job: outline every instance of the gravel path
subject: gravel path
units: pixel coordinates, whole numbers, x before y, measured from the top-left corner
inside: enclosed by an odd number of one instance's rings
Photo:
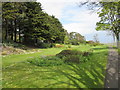
[[[118,88],[119,84],[118,86],[118,54],[116,50],[111,47],[109,49],[108,62],[106,72],[105,82],[105,86],[103,87],[108,88]]]

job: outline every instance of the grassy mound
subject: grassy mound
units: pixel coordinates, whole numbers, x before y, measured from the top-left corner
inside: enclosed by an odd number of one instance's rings
[[[77,63],[84,62],[89,60],[89,55],[92,53],[88,51],[83,52],[76,50],[64,50],[59,53],[55,55],[58,57],[64,59],[65,62],[70,63],[68,62]]]

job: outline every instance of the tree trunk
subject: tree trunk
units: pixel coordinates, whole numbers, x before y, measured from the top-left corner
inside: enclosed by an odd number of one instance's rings
[[[117,38],[117,48],[120,48],[120,38],[119,34],[120,36],[119,32],[116,36]]]
[[[16,22],[16,18],[14,21],[15,26],[14,27],[14,42],[18,41],[17,40],[17,31]]]
[[[19,43],[21,43],[21,39],[20,32],[20,27],[19,29]]]
[[[5,33],[6,31],[5,36],[5,40],[9,39],[8,38],[8,22],[5,18],[6,24],[6,28],[5,28],[6,30]]]
[[[11,20],[11,30],[12,28],[11,33],[11,40],[13,40],[13,30],[14,30],[13,26],[13,22]]]

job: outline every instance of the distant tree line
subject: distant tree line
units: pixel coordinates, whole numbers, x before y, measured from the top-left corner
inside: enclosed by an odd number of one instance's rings
[[[82,36],[78,33],[73,32],[68,35],[67,31],[64,29],[61,23],[55,16],[51,16],[49,15],[45,12],[43,10],[41,7],[41,3],[35,2],[6,2],[2,3],[3,8],[2,17],[2,28],[3,32],[2,33],[2,37],[3,41],[7,41],[9,42],[11,41],[24,44],[27,45],[32,45],[39,46],[39,43],[60,43],[69,42],[65,39],[68,38],[70,43],[70,40],[75,41],[75,40],[79,41],[82,40],[83,42],[84,37]]]
[[[64,42],[66,44],[79,45],[81,43],[85,43],[86,39],[85,41],[85,37],[80,34],[76,32],[72,32],[68,33],[66,30],[66,34]]]

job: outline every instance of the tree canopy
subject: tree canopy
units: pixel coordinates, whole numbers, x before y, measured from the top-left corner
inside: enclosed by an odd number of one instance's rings
[[[40,42],[51,43],[56,43],[54,42],[62,43],[64,42],[65,32],[65,31],[62,25],[58,19],[53,16],[51,16],[44,12],[42,8],[41,7],[41,3],[35,2],[4,2],[3,5],[3,16],[2,14],[3,20],[2,18],[3,22],[3,40],[12,41],[21,43],[28,44],[32,42],[33,44],[34,45],[38,43],[40,40]]]
[[[120,1],[116,2],[106,2],[102,1],[98,2],[89,2],[89,0],[87,2],[81,3],[80,2],[80,6],[86,5],[88,6],[90,10],[94,10],[94,11],[96,10],[100,18],[100,21],[96,23],[96,30],[104,30],[111,31],[111,33],[113,33],[117,40],[117,46],[120,47]]]

